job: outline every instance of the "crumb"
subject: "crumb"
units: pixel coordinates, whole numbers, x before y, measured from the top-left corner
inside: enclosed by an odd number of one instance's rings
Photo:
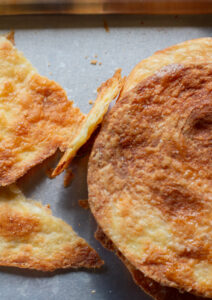
[[[90,64],[95,65],[97,64],[97,60],[92,60],[91,59]]]
[[[99,65],[102,65],[102,62],[99,62]]]
[[[47,204],[46,206],[49,210],[51,208],[50,204]]]
[[[96,293],[96,290],[92,290],[91,292],[92,294]]]
[[[96,55],[93,57],[97,58],[99,56]]]
[[[65,188],[69,186],[71,182],[74,177],[74,174],[73,174],[71,169],[67,169],[65,170],[64,179],[64,186]]]
[[[109,32],[110,30],[108,24],[106,20],[104,20],[104,28],[106,32]]]
[[[94,103],[93,100],[89,100],[89,104],[93,105],[92,104]]]
[[[13,30],[11,31],[10,32],[6,34],[6,38],[11,42],[12,42],[13,45],[15,45],[15,39],[14,35],[15,37],[15,33]]]
[[[89,207],[89,204],[87,199],[80,199],[82,200],[78,200],[79,205],[83,208],[86,209],[90,208]]]
[[[48,169],[47,169],[45,173],[46,173],[47,177],[51,179],[54,177],[52,177],[52,173],[54,169],[55,168],[50,168]]]

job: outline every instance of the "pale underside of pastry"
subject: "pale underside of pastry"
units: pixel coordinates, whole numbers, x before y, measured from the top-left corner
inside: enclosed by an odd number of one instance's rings
[[[40,203],[30,199],[26,199],[17,186],[13,185],[0,188],[0,265],[39,270],[44,271],[53,271],[57,269],[70,268],[98,268],[104,263],[99,257],[95,250],[88,245],[85,240],[79,237],[68,224],[59,219],[51,215],[51,210]]]
[[[170,287],[174,287],[206,297],[212,297],[211,230],[211,198],[212,194],[211,185],[211,148],[212,100],[212,67],[210,63],[212,58],[212,39],[206,38],[187,42],[169,48],[157,53],[139,64],[131,73],[126,82],[118,101],[104,121],[100,132],[95,142],[89,163],[88,178],[89,200],[91,209],[98,222],[105,232],[125,258],[134,268],[155,281]],[[173,64],[156,72],[159,68],[169,64]]]

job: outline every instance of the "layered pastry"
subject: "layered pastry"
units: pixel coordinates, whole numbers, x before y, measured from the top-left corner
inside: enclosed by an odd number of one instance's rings
[[[139,272],[143,277],[139,284],[145,288],[149,279],[153,288],[161,287],[162,293],[151,292],[151,288],[145,289],[157,299],[171,299],[168,293],[174,290],[173,299],[196,299],[196,296],[207,297],[212,297],[212,265],[211,261],[212,249],[211,221],[212,215],[211,155],[212,137],[212,38],[204,38],[183,43],[158,52],[151,57],[139,63],[134,69],[126,80],[120,97],[105,119],[90,156],[88,174],[89,202],[92,211],[106,238],[111,241],[115,250],[122,258],[132,273]]]

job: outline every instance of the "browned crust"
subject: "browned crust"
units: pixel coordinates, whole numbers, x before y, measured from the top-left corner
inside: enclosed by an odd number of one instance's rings
[[[102,244],[102,246],[109,250],[113,252],[120,258],[127,268],[131,274],[136,284],[143,290],[152,297],[157,300],[203,300],[207,298],[200,297],[186,292],[181,292],[177,289],[164,286],[161,285],[157,282],[150,278],[145,276],[142,272],[134,267],[123,255],[115,246],[112,242],[104,233],[100,227],[98,226],[95,234],[95,238]]]
[[[25,247],[22,252],[14,257],[11,256],[6,259],[0,259],[0,265],[3,266],[31,269],[37,270],[45,272],[50,272],[54,271],[58,269],[79,268],[100,268],[104,263],[100,258],[96,251],[83,241],[77,244],[74,248],[69,246],[63,249],[56,255],[47,259],[43,259],[41,260],[34,257],[32,255],[30,247]]]

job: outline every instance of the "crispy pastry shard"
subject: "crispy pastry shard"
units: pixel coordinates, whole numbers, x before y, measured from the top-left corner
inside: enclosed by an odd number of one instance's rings
[[[94,105],[89,113],[86,117],[82,125],[63,156],[59,163],[51,175],[54,177],[58,175],[66,169],[73,158],[81,146],[85,144],[97,127],[102,121],[104,116],[106,113],[111,102],[117,97],[121,90],[123,86],[123,80],[121,77],[121,68],[115,72],[112,78],[108,79],[105,83],[102,84],[98,90],[98,95]]]
[[[100,123],[102,122],[103,118],[107,111],[110,103],[116,98],[122,89],[124,80],[121,77],[121,68],[115,72],[113,77],[109,79],[104,83],[102,84],[98,90],[98,94],[97,98],[93,107],[89,113],[86,117],[76,136],[71,142],[62,158],[54,171],[53,170],[52,176],[54,177],[58,175],[67,168],[67,167],[81,146],[86,143],[86,142],[90,137]]]
[[[53,154],[58,148],[62,151],[65,151],[84,120],[84,116],[78,108],[74,108],[72,102],[68,101],[65,91],[55,82],[39,75],[35,69],[30,63],[13,45],[7,38],[1,36],[0,39],[0,185],[4,186],[14,182],[31,168]]]
[[[44,271],[53,271],[62,268],[77,268],[81,267],[92,268],[97,268],[101,266],[103,262],[95,251],[81,238],[74,232],[70,226],[61,220],[51,215],[50,209],[33,200],[27,199],[24,196],[16,186],[0,187],[0,266],[10,266],[33,269]]]

